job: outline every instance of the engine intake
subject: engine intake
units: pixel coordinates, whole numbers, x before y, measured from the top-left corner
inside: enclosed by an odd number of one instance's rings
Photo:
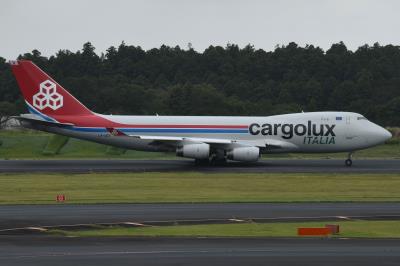
[[[177,156],[189,158],[198,159],[208,159],[210,155],[210,145],[202,143],[203,144],[187,144],[177,148],[176,153]]]
[[[258,160],[260,155],[260,151],[258,147],[238,147],[240,148],[235,148],[227,152],[227,158],[231,160],[240,161],[250,162],[254,162]]]

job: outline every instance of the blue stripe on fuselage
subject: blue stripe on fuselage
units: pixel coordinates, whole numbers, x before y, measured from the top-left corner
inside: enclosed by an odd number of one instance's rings
[[[30,113],[37,115],[44,119],[44,120],[52,122],[56,122],[57,121],[41,113],[32,107],[28,104],[27,105],[28,109]]]

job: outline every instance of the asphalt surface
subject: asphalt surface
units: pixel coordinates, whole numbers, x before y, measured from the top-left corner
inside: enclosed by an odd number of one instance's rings
[[[368,217],[384,219],[386,217],[393,219],[393,217],[400,217],[400,203],[225,203],[221,204],[142,204],[66,205],[14,205],[0,206],[0,230],[24,227],[33,227],[63,225],[135,222],[142,223],[154,221],[170,221],[220,219],[245,219],[268,218],[272,221],[319,219],[327,219],[353,217]]]
[[[190,171],[213,172],[219,173],[228,172],[248,172],[261,173],[268,172],[291,173],[352,173],[400,173],[400,160],[354,160],[352,168],[344,166],[344,160],[329,159],[321,160],[294,160],[290,159],[262,160],[256,163],[250,163],[230,162],[224,166],[196,166],[192,160],[187,160],[183,159],[181,160],[0,160],[0,173],[31,173],[35,172],[80,173],[105,172],[169,172]]]
[[[198,239],[172,238],[71,238],[40,236],[0,237],[0,265],[12,266],[17,265],[65,266],[76,265],[95,266],[111,265],[230,265],[352,265],[400,265],[400,240],[369,240],[347,239],[240,239],[231,238],[219,239],[202,238]]]
[[[18,205],[0,206],[0,248],[0,265],[97,265],[224,265],[400,265],[400,239],[341,239],[261,238],[255,239],[245,238],[73,238],[42,235],[8,235],[4,231],[19,227],[32,227],[102,223],[144,223],[153,221],[188,221],[224,219],[269,219],[273,222],[286,220],[370,218],[375,219],[400,219],[400,203],[257,203],[229,203],[227,204],[116,204],[94,205]],[[356,160],[351,168],[343,166],[343,160],[268,160],[253,164],[232,163],[222,167],[196,166],[189,160],[19,160],[0,161],[0,172],[6,173],[45,172],[75,173],[98,172],[191,171],[214,172],[301,172],[384,173],[400,173],[400,160]]]

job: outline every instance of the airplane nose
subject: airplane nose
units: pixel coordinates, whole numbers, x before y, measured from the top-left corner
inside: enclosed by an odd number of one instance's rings
[[[383,128],[382,127],[383,131],[383,135],[384,141],[388,140],[388,139],[392,138],[392,136],[391,132]]]
[[[379,140],[379,142],[384,142],[392,137],[392,135],[389,131],[382,127],[378,126],[377,127],[374,135],[376,136],[377,140]]]

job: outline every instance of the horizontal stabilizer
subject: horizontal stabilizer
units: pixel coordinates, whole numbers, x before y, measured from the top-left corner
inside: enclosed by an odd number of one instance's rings
[[[23,121],[28,122],[34,125],[40,125],[56,127],[67,127],[74,126],[74,124],[70,123],[61,123],[57,122],[49,121],[44,120],[39,117],[35,115],[29,114],[24,114],[20,116],[13,116],[12,118],[16,119],[23,122]]]

